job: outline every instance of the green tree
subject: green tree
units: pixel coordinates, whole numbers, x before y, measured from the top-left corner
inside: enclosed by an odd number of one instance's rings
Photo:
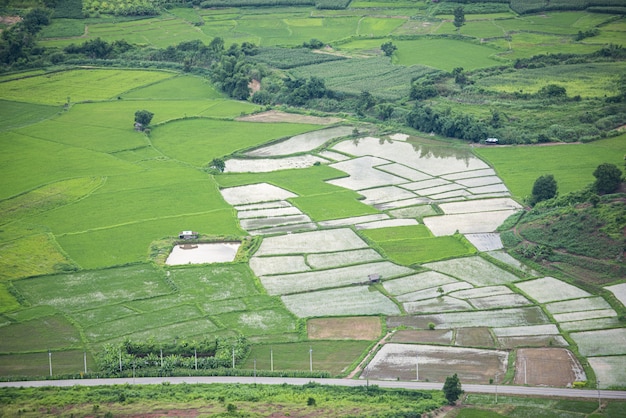
[[[223,159],[219,158],[214,158],[209,164],[209,169],[214,169],[220,172],[224,172],[225,166],[225,162]]]
[[[539,96],[549,98],[558,98],[567,96],[566,88],[565,87],[553,84],[548,84],[540,89],[538,93]]]
[[[35,8],[30,11],[24,18],[22,22],[25,28],[29,33],[34,34],[40,31],[42,27],[50,24],[50,12],[46,10],[39,8]]]
[[[546,174],[548,175],[543,175],[536,179],[532,189],[531,204],[532,205],[542,201],[550,199],[556,196],[557,192],[557,183],[552,174]]]
[[[598,193],[605,194],[615,192],[618,188],[622,180],[622,172],[616,165],[608,163],[603,163],[596,168],[593,174],[596,179],[594,187]]]
[[[135,122],[141,124],[142,128],[142,130],[149,125],[154,115],[153,113],[146,110],[139,110],[135,112]]]
[[[457,29],[457,31],[461,29],[459,28],[465,24],[465,17],[464,8],[460,6],[459,6],[454,9],[454,19],[453,23],[454,25]]]
[[[381,50],[384,52],[385,56],[392,56],[393,54],[397,49],[397,48],[390,40],[389,42],[383,43],[381,46]]]
[[[447,376],[443,388],[444,395],[448,401],[450,405],[454,405],[460,396],[463,392],[461,383],[456,373],[452,376]]]

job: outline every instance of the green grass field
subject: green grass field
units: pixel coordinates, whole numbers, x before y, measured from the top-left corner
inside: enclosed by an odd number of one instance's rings
[[[588,64],[580,64],[556,66],[538,69],[527,69],[511,73],[506,73],[490,77],[481,78],[475,85],[494,91],[512,93],[519,92],[535,94],[547,84],[556,84],[566,88],[568,96],[595,97],[601,97],[614,95],[617,89],[617,75],[626,70],[626,64],[620,63],[592,63]]]
[[[376,209],[359,201],[359,194],[325,182],[346,175],[326,165],[277,172],[209,175],[204,169],[213,158],[241,155],[242,150],[321,127],[313,124],[240,122],[234,119],[263,109],[254,103],[227,99],[206,78],[169,71],[95,68],[45,73],[38,70],[0,76],[0,177],[0,270],[0,375],[48,375],[48,350],[52,350],[54,373],[77,373],[83,371],[83,353],[87,350],[89,370],[96,370],[95,358],[104,344],[152,340],[162,344],[245,334],[254,345],[242,368],[269,370],[272,350],[275,370],[309,370],[310,348],[314,369],[342,376],[371,345],[368,341],[306,341],[302,321],[287,310],[279,297],[268,296],[246,262],[172,267],[161,264],[170,241],[182,230],[190,229],[210,237],[245,237],[235,210],[222,199],[219,188],[266,182],[299,195],[289,201],[315,222],[378,213]],[[510,64],[516,59],[543,53],[592,53],[610,42],[623,44],[626,25],[614,15],[582,12],[551,12],[540,15],[515,16],[493,5],[494,13],[468,14],[466,24],[457,32],[448,14],[436,14],[430,2],[356,0],[345,10],[318,10],[310,7],[236,8],[214,9],[174,8],[156,17],[133,19],[113,17],[55,21],[41,32],[41,46],[61,47],[99,37],[107,41],[121,40],[155,49],[197,39],[207,45],[216,35],[224,38],[226,46],[247,41],[262,46],[298,46],[316,37],[342,55],[342,60],[303,66],[282,72],[285,77],[321,77],[339,95],[358,95],[366,90],[376,97],[406,102],[412,82],[426,75],[462,66],[467,71]],[[622,63],[597,63],[524,70],[482,78],[464,92],[451,82],[447,87],[459,93],[431,100],[436,110],[462,112],[487,119],[495,108],[511,119],[533,121],[537,131],[556,125],[567,128],[590,106],[585,99],[614,94]],[[516,198],[525,198],[539,175],[554,174],[562,195],[591,183],[596,165],[607,161],[623,167],[626,135],[590,143],[535,147],[475,147],[474,152],[492,165]],[[407,266],[473,254],[476,250],[461,236],[433,237],[423,225],[357,231],[389,260]],[[551,416],[548,408],[568,417],[594,413],[590,402],[543,404],[508,400],[517,416]],[[581,95],[583,102],[545,103],[532,99],[520,104],[505,101],[499,93],[535,92],[548,83],[565,85],[569,96]],[[134,112],[144,109],[155,113],[148,133],[133,130]],[[464,408],[458,416],[486,416],[490,397],[475,399],[476,408]],[[391,58],[382,56],[379,45],[390,40],[399,48]],[[599,35],[575,43],[576,32],[599,27]],[[388,134],[398,128],[392,122],[379,130]],[[609,403],[606,410],[619,411],[623,403]],[[472,96],[471,89],[487,89],[485,96]]]
[[[116,70],[95,69],[91,70],[81,70],[67,71],[26,78],[15,80],[10,83],[0,83],[0,96],[5,100],[10,100],[51,105],[62,105],[68,102],[75,103],[87,100],[104,100],[114,98],[128,90],[136,87],[172,77],[171,73],[157,71],[131,70]],[[29,93],[37,90],[36,96]]]
[[[325,182],[327,180],[346,176],[343,172],[324,165],[304,169],[292,170],[283,170],[275,172],[263,173],[222,174],[215,178],[221,188],[266,182],[285,189],[299,196],[290,200],[291,202],[315,221],[319,221],[358,216],[380,212],[376,209],[359,201],[359,194]]]
[[[367,350],[371,343],[367,341],[313,341],[281,344],[266,344],[253,346],[249,357],[242,367],[252,369],[255,358],[257,369],[262,370],[271,370],[271,357],[273,356],[274,370],[309,370],[310,363],[309,350],[312,349],[311,356],[314,370],[328,371],[333,375],[340,374]]]
[[[55,106],[35,104],[4,100],[0,100],[0,112],[2,116],[0,119],[0,131],[10,130],[42,121],[52,117],[61,111],[61,106]]]
[[[593,172],[597,166],[605,162],[616,164],[618,167],[623,165],[623,157],[626,152],[626,134],[616,137],[585,144],[573,144],[538,147],[495,147],[475,148],[477,154],[491,163],[513,195],[519,198],[523,198],[530,195],[534,181],[540,176],[546,174],[553,174],[558,184],[558,193],[563,194],[578,190],[594,182]]]
[[[314,125],[279,123],[275,124],[239,122],[224,120],[202,119],[190,119],[178,121],[161,126],[153,130],[151,134],[151,140],[155,148],[171,158],[199,167],[206,166],[213,158],[222,157],[243,149],[254,147],[269,141],[302,133],[319,128],[319,126]],[[254,135],[249,134],[254,131]]]
[[[415,226],[395,227],[360,231],[360,233],[382,250],[386,258],[399,264],[409,266],[445,259],[464,256],[475,253],[474,247],[461,236],[455,236],[433,237],[428,229],[422,225]]]

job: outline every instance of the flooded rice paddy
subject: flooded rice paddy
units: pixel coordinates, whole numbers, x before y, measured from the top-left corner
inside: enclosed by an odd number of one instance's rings
[[[221,243],[178,244],[172,250],[166,261],[166,265],[179,265],[194,264],[233,262],[241,243],[239,242],[225,242]]]

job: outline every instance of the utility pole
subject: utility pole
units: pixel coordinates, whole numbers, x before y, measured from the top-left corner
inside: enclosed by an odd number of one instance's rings
[[[195,369],[197,372],[198,368],[198,365],[197,350],[198,349],[194,348],[195,365]]]
[[[416,381],[419,381],[419,361],[418,354],[416,351]]]
[[[498,401],[498,381],[499,373],[496,373],[495,378],[495,402],[497,405]]]
[[[51,378],[53,374],[52,369],[52,359],[51,361],[52,354],[50,350],[48,351],[49,363],[49,373]]]
[[[597,380],[597,384],[598,402],[598,409],[601,410],[601,402],[600,385],[600,380]]]
[[[119,370],[121,374],[122,371],[122,358],[121,349],[120,347],[119,354]]]
[[[235,348],[233,345],[232,350],[232,368],[235,369]]]
[[[86,350],[84,353],[84,373],[87,374],[87,359]]]
[[[313,352],[311,345],[309,351],[310,368],[310,372],[312,372],[312,350]]]
[[[526,362],[526,358],[523,359],[524,363],[523,361],[524,371],[524,384],[527,385],[527,375]]]
[[[256,387],[256,358],[254,358],[254,384]]]
[[[270,364],[271,370],[273,373],[274,369],[273,354],[273,348],[270,348]]]

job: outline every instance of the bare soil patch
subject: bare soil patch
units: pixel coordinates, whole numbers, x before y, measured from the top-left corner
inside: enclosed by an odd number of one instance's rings
[[[20,16],[0,16],[0,24],[3,24],[9,26],[13,25],[23,20]]]
[[[400,343],[417,343],[440,344],[450,344],[452,337],[452,330],[400,330],[395,332],[389,342]]]
[[[508,353],[504,351],[469,348],[389,343],[383,346],[368,366],[368,374],[369,378],[388,380],[415,380],[417,376],[416,361],[419,361],[419,379],[423,381],[440,382],[445,381],[446,377],[457,373],[462,382],[486,384],[497,373],[504,375],[508,359]]]
[[[342,339],[353,340],[374,340],[378,339],[382,332],[381,320],[377,317],[343,317],[341,318],[318,318],[312,319],[307,322],[307,331],[309,339],[344,340]]]
[[[456,339],[456,345],[459,346],[482,347],[494,347],[495,345],[493,338],[490,332],[489,328],[483,327],[477,327],[475,328],[462,328],[458,329]]]
[[[270,110],[270,111],[258,113],[237,118],[238,121],[255,122],[280,122],[299,123],[303,123],[323,125],[327,125],[340,122],[341,118],[331,117],[321,117],[306,115],[288,113],[274,110]]]
[[[570,385],[575,381],[579,381],[586,380],[586,376],[582,367],[578,361],[569,350],[560,348],[524,348],[517,351],[514,382],[516,384],[541,385],[563,387]]]

